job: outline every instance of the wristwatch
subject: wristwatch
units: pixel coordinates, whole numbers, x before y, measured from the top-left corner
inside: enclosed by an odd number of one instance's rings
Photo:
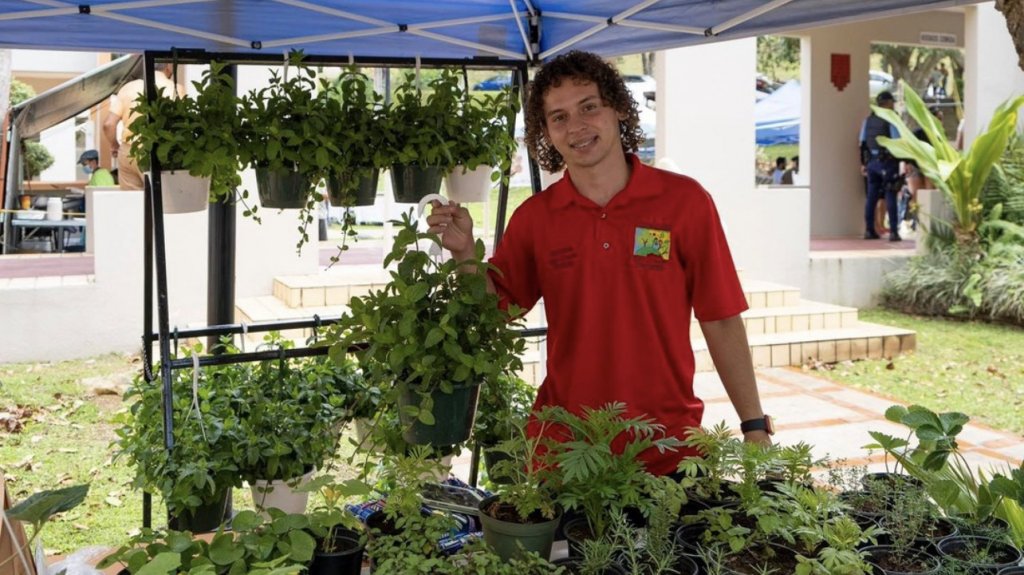
[[[764,431],[769,435],[774,435],[775,431],[774,425],[771,416],[765,415],[759,418],[746,420],[740,423],[740,428],[743,433],[747,433],[753,431]]]

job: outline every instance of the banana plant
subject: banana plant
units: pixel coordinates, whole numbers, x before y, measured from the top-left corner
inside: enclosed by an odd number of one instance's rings
[[[880,136],[878,142],[897,158],[914,160],[925,176],[941,189],[952,206],[956,221],[951,222],[958,244],[975,246],[978,242],[978,228],[983,218],[981,199],[985,183],[993,169],[998,170],[1003,153],[1016,130],[1018,110],[1024,103],[1024,95],[1006,101],[996,109],[986,130],[977,137],[969,149],[962,153],[950,144],[938,119],[928,110],[927,106],[913,89],[905,87],[905,96],[908,112],[924,131],[929,141],[921,141],[893,110],[872,106],[874,113],[897,128],[900,136],[898,140]]]

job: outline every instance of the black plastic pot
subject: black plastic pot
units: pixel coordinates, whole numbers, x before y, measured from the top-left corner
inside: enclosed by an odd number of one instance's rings
[[[335,551],[331,553],[322,553],[318,551],[323,547],[318,543],[318,549],[309,568],[309,575],[357,575],[361,574],[364,549],[358,533],[347,529],[338,529],[334,535],[334,545]]]
[[[177,530],[186,530],[196,533],[211,532],[216,530],[228,516],[231,487],[227,487],[217,493],[213,501],[205,503],[194,509],[180,513],[169,521],[170,527]]]
[[[1024,566],[1012,566],[1001,569],[1002,570],[998,571],[998,575],[1024,575]]]
[[[335,207],[350,206],[373,206],[376,199],[379,177],[379,169],[361,169],[357,168],[350,174],[342,176],[332,175],[328,177],[327,187],[330,204]],[[359,179],[356,189],[346,195],[342,190],[347,180],[354,177]]]
[[[875,568],[876,573],[883,575],[935,575],[941,570],[941,562],[939,558],[932,554],[920,549],[907,549],[902,555],[921,567],[916,570],[896,570],[885,567],[887,558],[902,552],[893,546],[879,545],[864,547],[861,551],[867,554],[867,562]]]
[[[511,456],[507,453],[499,451],[494,451],[490,449],[491,446],[481,446],[483,457],[489,480],[498,485],[506,485],[512,483],[512,478],[501,474],[495,473],[494,467],[498,462],[510,460]]]
[[[310,190],[312,185],[308,178],[293,170],[271,170],[267,168],[256,168],[257,187],[261,204],[264,208],[283,209],[301,209],[307,205]]]
[[[986,537],[970,536],[951,536],[938,542],[937,548],[944,562],[963,566],[972,573],[983,574],[989,573],[994,575],[1004,568],[1016,566],[1021,562],[1022,556],[1021,551],[1009,543]]]
[[[583,575],[581,559],[570,557],[556,560],[552,563],[556,566],[564,567],[569,574],[574,575]],[[628,575],[625,569],[618,565],[613,563],[607,567],[600,573],[594,575]]]
[[[404,407],[413,405],[418,407],[424,398],[412,385],[403,385],[400,390],[398,405],[400,417],[403,428],[403,437],[409,444],[443,446],[459,444],[467,440],[472,429],[476,412],[480,383],[455,386],[451,394],[436,390],[428,393],[433,400],[432,413],[435,421],[434,425],[427,425],[407,414]]]
[[[418,203],[424,196],[439,192],[443,177],[443,171],[438,166],[422,166],[414,164],[393,164],[390,170],[395,201],[399,203]]]

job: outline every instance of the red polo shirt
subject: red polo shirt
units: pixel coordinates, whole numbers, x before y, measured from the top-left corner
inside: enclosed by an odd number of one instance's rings
[[[682,438],[684,429],[701,423],[704,403],[693,394],[694,359],[689,335],[692,310],[700,321],[715,321],[739,315],[747,306],[716,209],[709,194],[693,179],[647,166],[631,155],[632,173],[627,185],[602,208],[576,191],[569,175],[529,199],[513,214],[506,232],[491,261],[502,273],[491,273],[501,299],[529,310],[543,296],[548,323],[547,376],[539,390],[535,408],[556,404],[578,414],[581,406],[600,407],[611,401],[625,401],[629,416],[647,415],[665,426],[667,434]],[[645,454],[649,471],[658,474],[673,473],[684,452],[660,454],[653,451]]]

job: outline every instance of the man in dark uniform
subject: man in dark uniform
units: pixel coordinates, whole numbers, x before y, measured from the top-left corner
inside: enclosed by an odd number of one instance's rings
[[[895,139],[899,137],[897,129],[872,112],[863,122],[859,137],[862,171],[867,177],[867,196],[864,215],[865,221],[865,239],[876,239],[880,237],[876,230],[874,221],[875,207],[880,198],[885,197],[890,227],[889,241],[900,241],[897,196],[898,189],[895,184],[899,178],[899,161],[877,142],[878,136],[885,136]],[[882,91],[876,98],[877,106],[892,110],[896,101],[890,91]]]

